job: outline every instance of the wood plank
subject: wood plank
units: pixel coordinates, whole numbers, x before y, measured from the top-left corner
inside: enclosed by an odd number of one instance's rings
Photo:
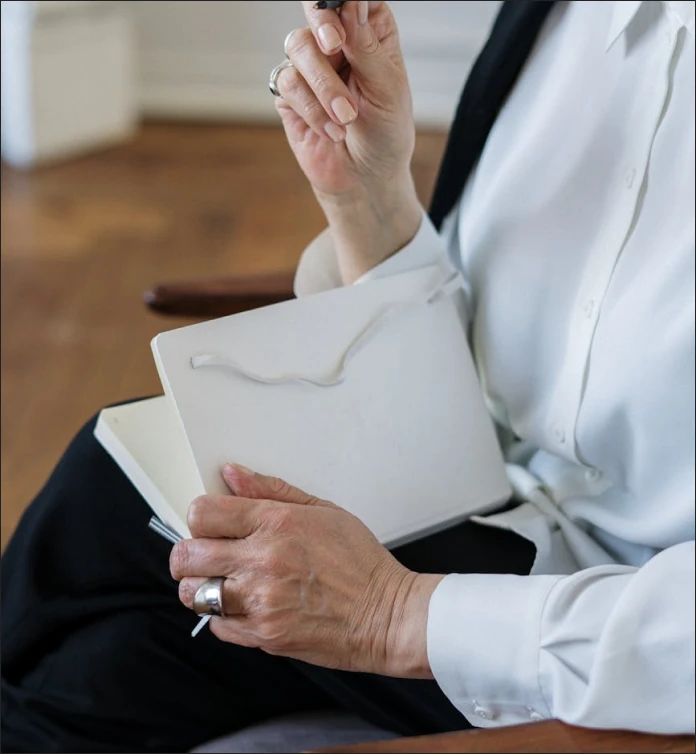
[[[432,736],[405,738],[382,742],[348,746],[341,746],[317,750],[315,754],[413,754],[424,752],[435,754],[487,754],[495,752],[553,754],[592,752],[620,753],[627,752],[659,754],[686,754],[695,750],[694,736],[663,736],[611,730],[593,730],[569,726],[555,720],[537,723],[484,730],[479,729]]]
[[[323,216],[279,128],[249,126],[148,123],[130,144],[67,163],[20,173],[3,165],[1,180],[2,241],[1,270],[2,435],[1,440],[2,544],[3,548],[26,505],[41,487],[68,441],[83,422],[107,403],[161,392],[148,344],[153,335],[191,321],[160,318],[146,311],[141,294],[156,283],[283,271],[293,268],[306,244],[324,227]],[[445,143],[442,133],[419,133],[413,170],[422,199],[428,199]]]

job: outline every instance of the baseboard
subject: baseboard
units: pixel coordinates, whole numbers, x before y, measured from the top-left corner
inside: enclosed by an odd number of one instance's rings
[[[145,116],[162,118],[222,120],[236,119],[244,121],[277,122],[278,118],[267,84],[267,75],[277,60],[277,55],[247,50],[213,51],[189,50],[184,51],[146,50],[140,52],[138,98],[141,111]],[[480,34],[465,40],[460,36],[433,46],[431,40],[413,41],[404,48],[413,96],[415,120],[420,128],[447,128],[453,115],[461,88],[480,45]]]
[[[140,113],[147,118],[184,120],[235,121],[273,124],[280,122],[267,89],[247,88],[240,86],[209,85],[153,84],[142,83],[139,90]],[[419,128],[445,129],[449,126],[457,102],[449,95],[429,92],[425,92],[414,98],[414,117]]]

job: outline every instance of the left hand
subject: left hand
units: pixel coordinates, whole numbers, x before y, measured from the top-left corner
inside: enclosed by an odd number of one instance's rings
[[[234,496],[205,495],[194,500],[188,512],[188,524],[194,538],[174,545],[170,560],[171,575],[180,582],[179,593],[182,603],[191,609],[195,592],[207,578],[224,575],[223,602],[225,617],[212,617],[209,628],[221,640],[333,668],[415,678],[433,678],[427,658],[426,629],[429,598],[443,576],[415,573],[402,566],[356,517],[336,505],[307,494],[281,480],[253,473],[239,466],[226,466],[223,475]]]

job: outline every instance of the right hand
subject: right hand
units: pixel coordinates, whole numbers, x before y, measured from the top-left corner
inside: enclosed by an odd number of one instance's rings
[[[400,49],[395,20],[386,3],[349,0],[339,14],[332,10],[315,10],[313,0],[302,3],[309,26],[292,32],[287,41],[287,54],[294,67],[282,71],[278,79],[278,87],[282,95],[276,102],[290,145],[313,188],[322,195],[338,195],[373,183],[385,184],[408,169],[413,150],[415,134],[408,81]],[[327,50],[327,30],[340,43]],[[369,17],[361,16],[370,7]],[[331,105],[338,101],[337,112]]]
[[[410,164],[416,139],[410,91],[394,17],[386,3],[349,0],[339,14],[332,10],[315,10],[313,0],[302,2],[309,27],[293,31],[287,42],[287,54],[294,67],[283,70],[276,81],[282,96],[275,101],[292,150],[312,186],[332,229],[345,282],[350,282],[410,241],[420,225],[422,213],[410,172]],[[327,29],[333,32],[338,44],[327,50]]]

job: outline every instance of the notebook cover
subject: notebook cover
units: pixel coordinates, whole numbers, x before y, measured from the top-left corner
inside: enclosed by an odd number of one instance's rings
[[[388,305],[421,295],[442,272],[427,268],[162,333],[151,344],[164,389],[178,415],[205,491],[212,493],[227,493],[219,471],[226,461],[237,462],[264,473],[282,477],[294,485],[339,504],[361,518],[383,543],[393,546],[447,526],[474,513],[481,513],[509,497],[510,489],[491,419],[486,411],[463,326],[452,296],[430,304],[416,304],[394,318],[352,357],[344,383],[327,389],[306,384],[260,384],[219,365],[192,369],[191,357],[208,353],[227,354],[247,368],[264,375],[324,372],[339,360],[348,343]]]

